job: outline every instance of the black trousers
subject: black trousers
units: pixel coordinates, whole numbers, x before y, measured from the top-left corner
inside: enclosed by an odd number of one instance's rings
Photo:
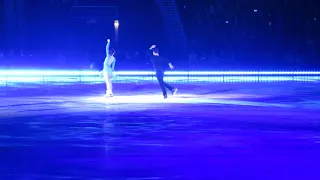
[[[156,70],[156,76],[158,81],[163,93],[163,95],[167,95],[166,88],[170,90],[171,92],[174,88],[173,87],[166,83],[165,83],[163,79],[164,79],[164,71],[162,70]]]

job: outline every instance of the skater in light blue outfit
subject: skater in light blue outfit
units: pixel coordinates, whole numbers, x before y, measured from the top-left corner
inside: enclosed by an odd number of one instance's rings
[[[105,79],[106,85],[106,95],[104,96],[111,97],[113,96],[112,85],[112,79],[114,68],[115,68],[116,58],[114,57],[115,51],[114,49],[109,49],[110,47],[110,39],[107,40],[106,51],[106,58],[105,58],[102,72]]]

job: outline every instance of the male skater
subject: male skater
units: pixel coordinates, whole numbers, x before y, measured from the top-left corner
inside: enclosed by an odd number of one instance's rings
[[[108,97],[113,97],[112,86],[112,76],[114,69],[116,61],[116,58],[114,57],[115,51],[114,49],[110,49],[109,51],[110,45],[110,39],[107,39],[106,52],[106,57],[104,61],[103,69],[101,72],[103,75],[105,79],[106,85],[106,92],[105,96]]]
[[[170,69],[174,69],[174,67],[169,60],[163,57],[159,56],[159,49],[156,48],[156,45],[153,45],[148,49],[152,51],[152,55],[150,56],[151,62],[152,60],[153,67],[156,73],[156,76],[163,93],[164,99],[168,98],[167,97],[167,93],[166,88],[168,88],[172,93],[172,95],[175,95],[178,89],[171,86],[164,82],[163,77],[164,79],[164,73],[167,65],[169,65]]]

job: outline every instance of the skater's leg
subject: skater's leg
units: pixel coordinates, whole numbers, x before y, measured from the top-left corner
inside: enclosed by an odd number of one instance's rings
[[[175,95],[178,89],[173,87],[168,84],[164,82],[163,81],[164,86],[172,92],[172,95]]]
[[[168,84],[164,82],[164,86],[171,91],[175,88],[173,87]]]
[[[104,74],[106,85],[106,95],[108,96],[112,95],[111,96],[113,95],[112,90],[112,74],[111,76],[108,72],[104,72]]]
[[[113,95],[113,88],[112,79],[112,75],[109,74],[108,79],[108,91],[110,95]]]
[[[164,86],[170,90],[173,96],[174,95],[175,95],[178,89],[173,87],[166,83],[164,83]]]
[[[159,84],[162,90],[163,94],[163,95],[166,99],[167,93],[165,88],[165,84],[163,80],[164,74],[164,72],[162,71],[156,71],[156,76]]]

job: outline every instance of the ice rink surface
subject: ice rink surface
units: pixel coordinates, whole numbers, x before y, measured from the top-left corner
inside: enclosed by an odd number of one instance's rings
[[[320,179],[319,167],[320,153],[320,84],[309,82],[271,82],[269,83],[241,83],[177,84],[178,91],[177,95],[164,100],[158,84],[114,84],[114,98],[103,98],[104,85],[87,85],[83,84],[63,85],[50,85],[20,84],[13,87],[0,87],[0,179],[8,180],[93,179],[109,180],[160,179],[216,180],[253,179],[265,180],[286,179]]]

